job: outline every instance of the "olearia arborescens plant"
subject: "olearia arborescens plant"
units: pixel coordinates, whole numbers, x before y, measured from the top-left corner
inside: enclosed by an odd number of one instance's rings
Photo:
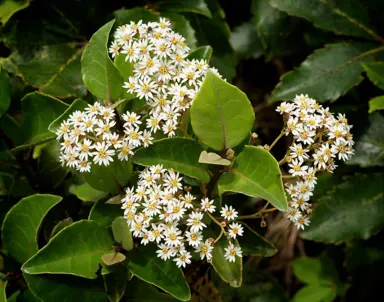
[[[137,148],[146,148],[157,142],[152,135],[158,131],[169,137],[175,136],[183,115],[189,110],[204,84],[208,70],[219,78],[219,73],[204,60],[188,59],[189,49],[184,38],[171,29],[171,22],[160,18],[160,22],[132,23],[118,27],[109,50],[112,57],[122,54],[133,67],[132,75],[124,83],[124,89],[147,103],[147,112],[141,115],[127,111],[119,117],[114,105],[95,103],[82,111],[76,111],[62,123],[57,132],[57,137],[61,142],[60,160],[63,164],[85,173],[91,172],[91,164],[108,166],[112,161],[129,161]],[[232,205],[219,206],[215,203],[212,186],[237,163],[227,138],[220,154],[227,155],[225,167],[212,176],[209,189],[202,184],[200,194],[193,194],[190,187],[183,185],[182,177],[175,168],[162,165],[150,165],[139,172],[137,183],[127,188],[122,203],[125,217],[134,237],[139,238],[142,245],[157,244],[157,256],[164,260],[173,259],[180,268],[191,262],[193,252],[201,258],[211,262],[216,243],[224,237],[227,241],[224,257],[230,262],[236,262],[243,254],[237,240],[239,236],[246,236],[241,220],[249,218],[262,218],[263,214],[274,211],[275,207],[267,207],[274,202],[267,199],[265,206],[255,214],[241,216]],[[284,158],[279,161],[273,159],[277,167],[288,168],[288,174],[280,176],[280,183],[285,180],[288,199],[287,217],[300,229],[308,225],[311,208],[309,201],[316,184],[316,174],[323,171],[331,172],[337,167],[335,160],[348,160],[353,153],[351,129],[344,115],[333,116],[331,112],[306,95],[300,95],[290,102],[284,102],[276,110],[283,115],[284,129],[271,146],[257,147],[268,153],[280,138],[286,135],[293,138]],[[215,239],[206,229],[211,222],[218,225],[220,232]],[[212,95],[225,99],[225,95],[214,85]],[[249,188],[236,191],[246,194],[253,189]],[[221,126],[223,132],[227,131],[224,120]],[[215,150],[216,144],[211,146]]]

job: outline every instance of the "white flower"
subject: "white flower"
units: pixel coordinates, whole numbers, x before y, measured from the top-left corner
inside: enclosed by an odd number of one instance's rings
[[[299,228],[304,229],[304,227],[309,225],[310,222],[308,217],[306,216],[302,216],[298,218],[297,219],[295,223],[295,224],[298,230]]]
[[[123,141],[119,150],[117,151],[121,151],[118,154],[118,158],[119,160],[123,160],[127,161],[129,158],[129,156],[134,154],[133,152],[134,146],[128,142],[127,141]]]
[[[235,246],[231,243],[230,243],[227,248],[224,248],[225,252],[225,253],[224,257],[230,262],[235,262],[236,258],[235,260],[236,255],[238,257],[242,257],[242,252],[240,248]]]
[[[84,172],[90,172],[91,168],[91,167],[90,163],[86,160],[83,160],[79,162],[78,163],[77,167],[79,171],[83,173]]]
[[[220,210],[221,215],[224,219],[228,220],[228,221],[236,219],[238,215],[238,212],[231,206],[228,207],[226,204],[223,208],[222,206],[221,212]]]
[[[165,241],[167,245],[172,246],[177,246],[181,244],[181,240],[184,238],[181,236],[180,237],[181,231],[176,228],[172,226],[172,227],[165,229],[164,233],[165,237]]]
[[[197,232],[201,230],[207,226],[202,222],[202,221],[204,214],[200,212],[192,212],[187,220],[187,225],[190,226],[191,231],[193,232]]]
[[[87,161],[89,156],[93,155],[92,154],[91,150],[95,147],[92,145],[92,141],[86,138],[82,141],[82,142],[77,145],[76,149],[79,153],[79,156],[80,160],[84,160]]]
[[[186,267],[186,264],[190,264],[191,262],[191,254],[189,252],[185,251],[180,251],[177,257],[173,259],[178,267]]]
[[[231,223],[229,226],[230,230],[229,231],[229,235],[230,237],[235,239],[238,236],[242,236],[244,231],[242,225],[238,223]]]
[[[115,151],[113,150],[108,150],[108,149],[110,145],[105,143],[106,142],[97,142],[95,146],[96,151],[94,152],[93,153],[94,157],[93,159],[94,163],[107,166],[109,165],[109,162],[113,162],[113,158],[112,157],[115,153]]]
[[[158,246],[159,248],[160,249],[156,251],[158,257],[162,259],[163,260],[167,260],[171,258],[172,254],[172,252],[171,247],[168,246],[164,244],[161,244]]]
[[[203,243],[199,244],[195,250],[196,252],[200,254],[201,259],[202,261],[205,257],[207,260],[211,260],[212,258],[212,252],[214,247],[212,245],[209,241],[210,240],[207,240]]]
[[[291,161],[292,162],[288,164],[291,169],[289,171],[290,174],[292,174],[292,176],[303,176],[308,168],[308,166],[304,165],[303,164],[302,166],[303,162],[299,160],[294,159]]]
[[[299,161],[302,162],[306,159],[307,159],[310,157],[306,154],[310,151],[307,149],[303,149],[302,144],[297,144],[293,143],[292,146],[288,147],[293,151],[290,154],[291,157],[294,158],[298,158]]]
[[[182,178],[180,176],[179,178],[179,173],[175,173],[172,169],[165,177],[164,182],[164,186],[174,193],[178,192],[177,191],[182,189],[182,185],[181,182]]]
[[[148,77],[144,77],[144,79],[139,79],[137,85],[136,89],[135,87],[135,93],[136,91],[138,97],[140,98],[144,98],[146,100],[150,99],[148,98],[153,98],[153,96],[156,92],[157,84],[151,81],[152,80]]]
[[[201,242],[203,237],[202,236],[201,232],[194,232],[186,231],[185,234],[187,240],[189,245],[195,247],[197,247]]]
[[[124,127],[130,128],[133,127],[137,127],[142,123],[140,120],[141,117],[140,116],[133,112],[132,113],[127,111],[126,113],[122,115],[123,120],[127,123],[124,124]]]
[[[209,200],[209,198],[205,197],[207,198],[201,199],[201,206],[202,210],[206,212],[213,213],[215,211],[216,207],[214,204],[213,206],[214,200]]]

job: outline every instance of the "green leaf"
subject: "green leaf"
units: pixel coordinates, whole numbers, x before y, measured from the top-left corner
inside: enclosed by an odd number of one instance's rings
[[[38,179],[41,184],[40,187],[41,189],[45,188],[48,190],[57,188],[63,181],[69,172],[69,168],[63,166],[59,161],[59,157],[60,143],[56,140],[47,143],[42,147],[41,153],[37,161],[38,175]]]
[[[197,59],[198,60],[204,60],[207,62],[209,62],[211,58],[212,54],[212,50],[213,51],[211,46],[202,46],[195,49],[195,50],[190,52],[187,58],[189,60]]]
[[[126,259],[126,256],[124,254],[117,252],[113,252],[111,253],[105,254],[101,257],[101,261],[106,265],[108,266],[112,266],[116,264],[118,264],[122,262]]]
[[[116,67],[119,71],[124,80],[127,81],[130,76],[132,76],[133,70],[133,64],[132,64],[128,61],[125,60],[126,56],[125,54],[118,54],[114,59],[114,63]]]
[[[286,211],[288,206],[282,182],[281,173],[279,166],[275,158],[267,151],[259,147],[249,146],[245,146],[243,151],[237,156],[231,169],[219,179],[219,194],[221,194],[228,191],[241,193],[253,197],[261,197],[267,200],[278,209],[282,211]]]
[[[105,203],[105,200],[100,200],[95,203],[95,204],[90,211],[88,219],[94,221],[98,222],[99,225],[101,225],[106,228],[110,226],[115,219],[123,215],[123,210],[122,210],[120,205],[114,204],[109,204]]]
[[[64,112],[49,125],[48,130],[56,134],[56,132],[59,128],[63,121],[67,120],[73,112],[78,111],[76,110],[82,111],[88,106],[87,102],[81,99],[76,99]]]
[[[337,295],[336,290],[337,289],[331,286],[326,286],[315,284],[313,285],[309,285],[302,288],[298,291],[296,293],[292,301],[295,302],[329,302],[334,301],[334,297],[335,299]]]
[[[252,59],[257,59],[264,54],[263,48],[260,40],[258,36],[257,29],[254,22],[250,21],[242,24],[234,28],[231,36],[229,42],[230,40],[231,45],[239,57],[245,59],[254,58]]]
[[[147,166],[162,164],[165,168],[169,169],[171,168],[178,172],[182,173],[188,176],[196,178],[205,183],[209,183],[210,177],[206,165],[198,163],[199,156],[203,149],[197,142],[191,139],[175,137],[176,138],[168,138],[155,141],[152,145],[147,148],[142,148],[137,151],[132,158],[132,161],[137,164]]]
[[[11,295],[9,296],[7,301],[10,302],[17,302],[17,299],[20,294],[20,290],[19,290],[15,292]]]
[[[80,58],[84,48],[78,48],[78,43],[58,43],[60,44],[46,45],[42,46],[32,52],[32,58],[24,59],[19,62],[15,62],[18,70],[17,75],[21,77],[24,82],[39,89],[42,92],[60,98],[65,98],[73,96],[78,97],[84,96],[87,92],[81,77],[81,69]]]
[[[0,119],[6,111],[7,111],[11,101],[11,86],[8,74],[7,73],[4,69],[0,68]]]
[[[376,113],[370,115],[369,117],[370,125],[367,131],[360,137],[356,141],[356,145],[354,146],[355,152],[354,156],[346,163],[352,165],[359,165],[362,167],[380,166],[384,166],[384,117],[380,113],[376,112]]]
[[[120,74],[108,55],[107,47],[109,34],[114,23],[114,20],[106,24],[94,33],[85,49],[81,59],[81,65],[83,81],[90,92],[98,98],[102,100],[117,100],[121,94],[123,82]]]
[[[20,128],[20,132],[22,136],[22,145],[12,150],[14,151],[18,151],[41,142],[47,141],[56,137],[48,129],[51,122],[59,116],[67,109],[68,105],[53,97],[37,92],[27,94],[21,101],[23,110],[23,119]]]
[[[334,101],[344,94],[354,86],[358,85],[363,79],[361,75],[363,69],[360,62],[371,59],[373,53],[379,49],[372,49],[373,45],[366,43],[337,43],[325,45],[325,48],[318,49],[303,62],[296,70],[286,73],[281,77],[280,82],[275,88],[269,101],[271,103],[280,100],[291,100],[297,95],[302,94],[306,94],[320,102],[328,100]]]
[[[127,220],[123,217],[117,217],[112,223],[112,230],[115,241],[121,244],[123,248],[127,251],[129,251],[133,249],[134,245],[131,231],[127,223]]]
[[[288,14],[304,18],[311,22],[316,26],[323,29],[331,31],[339,35],[362,37],[370,39],[380,40],[373,27],[369,23],[369,18],[364,7],[356,0],[351,1],[323,0],[308,1],[304,0],[270,0],[270,4],[277,9],[287,12]]]
[[[375,62],[371,63],[362,63],[362,65],[370,81],[373,83],[378,87],[384,90],[384,62]]]
[[[78,302],[103,302],[107,301],[107,295],[100,281],[98,280],[88,280],[83,278],[71,276],[46,274],[38,275],[32,275],[24,273],[22,274],[27,283],[28,287],[35,296],[39,298],[40,301],[49,302],[65,301]]]
[[[4,247],[13,258],[19,262],[22,263],[35,254],[38,250],[38,237],[39,229],[43,219],[50,209],[62,200],[62,197],[53,195],[43,194],[36,194],[22,199],[7,213],[2,226],[2,240]]]
[[[6,285],[7,287],[8,280],[4,279],[6,280],[0,280],[0,302],[7,302],[6,293]]]
[[[238,237],[237,239],[244,255],[251,255],[256,256],[271,257],[277,253],[277,249],[273,244],[266,240],[256,232],[249,227],[249,226],[244,223],[241,224],[244,226],[244,236]]]
[[[157,288],[148,283],[145,282],[135,277],[127,285],[129,289],[125,294],[125,298],[129,301],[136,302],[153,301],[174,302],[178,300],[169,295],[159,291]]]
[[[301,235],[305,239],[313,240],[326,243],[336,243],[349,240],[353,238],[358,238],[367,239],[381,229],[384,222],[384,195],[381,190],[384,186],[384,173],[377,173],[373,174],[356,175],[349,178],[339,185],[335,186],[332,192],[320,199],[311,217],[311,223]],[[362,219],[362,217],[369,217],[369,219]]]
[[[292,262],[293,271],[296,277],[301,281],[305,283],[311,284],[316,283],[323,283],[327,280],[323,280],[321,276],[321,272],[322,268],[321,264],[320,259],[305,257],[301,257],[296,259]]]
[[[16,120],[6,113],[0,120],[0,128],[3,132],[5,136],[9,138],[12,141],[13,145],[21,145],[23,142],[22,132],[21,131],[20,126],[16,121]]]
[[[254,114],[252,106],[246,95],[241,90],[221,79],[211,71],[208,71],[205,79],[191,107],[191,123],[195,134],[202,142],[215,150],[221,151],[225,149],[234,147],[243,141],[251,130],[254,122]]]
[[[375,111],[382,110],[384,109],[384,95],[382,96],[376,97],[370,100],[369,103],[369,112],[367,113],[371,113]]]
[[[125,24],[129,24],[131,21],[135,22],[139,22],[140,20],[144,23],[153,22],[158,22],[160,17],[153,12],[143,7],[134,7],[136,8],[128,9],[122,9],[118,10],[113,13],[116,20],[116,26],[120,26]]]
[[[230,262],[224,257],[225,253],[224,248],[227,248],[229,243],[227,239],[222,237],[216,244],[215,242],[214,248],[212,252],[212,265],[215,270],[224,281],[228,283],[233,287],[239,287],[242,285],[242,281],[243,259],[240,257],[236,257],[235,262]],[[232,240],[236,246],[240,246],[236,240]]]
[[[40,250],[22,266],[22,272],[29,274],[69,274],[91,279],[95,279],[97,277],[96,273],[99,268],[100,257],[112,249],[113,242],[108,230],[96,222],[83,220],[74,223],[61,231],[49,241],[47,245]]]
[[[295,28],[296,26],[295,20],[284,13],[270,6],[267,0],[254,0],[252,3],[252,9],[254,16],[251,21],[252,25],[254,26],[262,46],[267,54],[267,60],[271,59],[272,57],[286,55],[292,53],[292,46],[299,47],[295,43],[289,44],[286,41],[289,36]]]
[[[54,236],[63,229],[68,226],[72,224],[73,223],[73,219],[70,217],[69,217],[65,219],[60,221],[56,224],[52,230],[51,235],[51,239]]]
[[[0,22],[2,23],[3,27],[12,16],[14,14],[19,11],[24,9],[29,6],[30,2],[29,0],[21,1],[9,0],[5,0],[1,2],[0,7]]]
[[[40,300],[33,294],[29,288],[25,288],[18,297],[17,300],[17,301],[22,302],[39,302]]]
[[[164,261],[156,256],[156,248],[152,244],[147,246],[143,247],[130,257],[128,264],[128,266],[132,273],[139,278],[160,288],[180,300],[184,301],[188,301],[191,297],[190,289],[184,277],[182,270],[176,266],[175,261]]]
[[[113,193],[116,194],[121,193],[123,189],[127,184],[132,175],[132,165],[131,161],[126,161],[122,162],[116,158],[107,166],[103,166],[92,164],[91,168],[91,172],[83,173],[84,178],[87,183],[92,187],[97,190],[109,193]]]
[[[130,273],[125,265],[121,264],[115,266],[112,272],[103,276],[105,288],[110,302],[120,302],[125,292]]]
[[[78,198],[83,201],[91,201],[96,202],[101,199],[108,195],[107,194],[107,193],[92,188],[89,184],[85,183],[78,186],[73,190],[73,194],[75,194],[77,198]]]
[[[211,13],[207,5],[204,0],[160,0],[155,2],[155,9],[161,11],[179,12],[186,13],[191,13],[200,14],[210,18],[212,17]]]

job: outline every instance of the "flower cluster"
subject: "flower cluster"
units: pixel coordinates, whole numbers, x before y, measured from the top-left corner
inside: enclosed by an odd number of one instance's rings
[[[152,22],[145,24],[141,22],[128,24],[118,27],[114,35],[115,39],[110,47],[109,51],[113,57],[120,54],[125,55],[125,60],[133,64],[133,74],[123,86],[128,92],[146,101],[150,108],[149,116],[146,120],[147,127],[154,133],[158,130],[169,136],[174,136],[182,113],[189,108],[204,79],[209,66],[204,60],[186,60],[190,50],[186,44],[185,38],[171,29],[171,22],[161,17],[160,22]],[[216,69],[210,69],[217,73]]]
[[[148,167],[140,173],[137,188],[127,188],[125,196],[122,200],[122,205],[125,217],[134,237],[141,238],[141,244],[145,245],[152,242],[158,245],[157,256],[164,260],[173,259],[179,267],[191,263],[191,252],[197,253],[201,259],[211,261],[215,240],[211,238],[204,238],[203,230],[207,228],[206,218],[216,211],[215,201],[204,198],[199,201],[187,190],[183,188],[180,175],[172,170],[165,170],[162,165]],[[238,223],[234,222],[238,214],[232,207],[227,205],[221,208],[221,221],[228,226],[225,235],[230,243],[225,250],[225,258],[231,262],[235,262],[235,257],[242,257],[241,248],[237,246],[230,240],[243,235],[243,227]]]
[[[56,133],[58,139],[61,143],[60,154],[59,159],[62,164],[72,168],[75,168],[81,172],[90,172],[92,163],[106,166],[114,160],[115,154],[119,160],[127,161],[132,154],[134,149],[141,146],[147,147],[151,143],[153,138],[148,130],[140,131],[139,126],[141,123],[140,116],[134,113],[127,112],[121,117],[125,122],[121,130],[117,128],[115,118],[115,113],[113,109],[101,105],[97,101],[93,105],[89,105],[84,111],[74,111],[67,120],[63,121]]]
[[[295,97],[292,102],[283,102],[276,110],[285,116],[285,126],[283,133],[293,135],[293,141],[285,157],[284,161],[288,162],[289,172],[293,178],[298,177],[300,180],[289,185],[286,190],[290,197],[288,217],[299,229],[309,224],[309,220],[308,215],[311,211],[311,204],[308,202],[313,193],[314,188],[317,181],[316,173],[320,171],[332,172],[337,166],[334,161],[337,159],[345,161],[352,157],[354,140],[349,130],[353,127],[349,125],[344,114],[340,114],[336,117],[326,108],[306,95],[300,95]]]

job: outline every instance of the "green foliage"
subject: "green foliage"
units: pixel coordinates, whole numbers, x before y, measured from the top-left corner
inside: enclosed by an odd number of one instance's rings
[[[89,214],[89,215],[88,219],[94,221],[95,221],[100,225],[107,227],[111,226],[113,221],[122,214],[121,208],[119,205],[113,204],[109,204],[103,199],[101,199],[94,204]]]
[[[374,174],[368,174],[356,175],[346,179],[342,184],[335,186],[331,192],[320,199],[318,204],[314,211],[311,224],[302,234],[302,238],[328,243],[342,242],[354,238],[360,238],[367,239],[374,234],[379,231],[384,221],[383,209],[383,204],[384,197],[382,193],[382,188],[384,185],[384,173],[376,173]],[[361,217],[368,217],[370,219],[361,224]]]
[[[229,84],[209,70],[203,84],[191,108],[191,121],[194,132],[201,142],[218,151],[234,147],[241,143],[251,130],[254,120],[254,114],[250,103],[246,95],[236,87]]]
[[[384,62],[374,62],[372,63],[362,63],[362,65],[367,75],[371,82],[375,84],[378,88],[384,89]]]
[[[123,248],[127,251],[128,251],[132,250],[134,246],[131,232],[129,227],[124,217],[117,217],[112,223],[112,230],[115,241],[121,244]]]
[[[0,119],[7,110],[10,104],[11,100],[11,87],[9,77],[6,71],[2,69],[0,71]]]
[[[7,252],[18,262],[23,263],[38,251],[38,237],[40,226],[44,217],[50,209],[63,199],[60,196],[35,194],[22,199],[7,213],[2,226],[2,241]]]
[[[374,98],[369,101],[369,112],[367,113],[371,113],[378,110],[383,110],[384,108],[384,96],[379,96]]]
[[[194,140],[185,138],[168,138],[156,141],[153,145],[148,148],[142,148],[136,152],[132,159],[134,163],[146,166],[155,165],[161,163],[166,168],[171,168],[178,172],[182,173],[188,176],[196,178],[205,183],[209,181],[210,177],[206,165],[200,164],[198,161],[200,154],[204,149]]]
[[[107,50],[108,38],[114,22],[111,21],[98,30],[92,37],[85,49],[81,59],[82,78],[88,90],[97,97],[103,100],[117,100],[121,94],[123,81],[119,72],[112,62],[108,55]]]
[[[3,0],[0,6],[0,22],[4,25],[6,24],[8,20],[12,17],[12,15],[21,10],[24,9],[30,5],[30,1],[28,0],[23,1],[7,0]]]
[[[172,261],[167,261],[165,262],[156,256],[154,246],[147,246],[142,248],[129,258],[128,266],[132,273],[139,278],[160,288],[180,300],[184,301],[188,301],[191,295],[189,287],[184,278],[182,270],[176,266],[176,264]]]
[[[277,162],[268,151],[264,150],[264,149],[251,146],[245,146],[244,150],[237,157],[231,169],[219,179],[219,192],[236,192],[255,197],[261,197],[267,200],[277,208],[283,211],[286,211],[288,206],[281,179],[281,173]],[[250,165],[250,163],[254,163],[254,165]]]
[[[91,279],[97,278],[96,272],[99,268],[100,256],[112,250],[113,241],[108,231],[96,222],[92,221],[79,221],[65,228],[52,238],[47,245],[40,250],[22,266],[22,271],[27,274],[33,275],[46,274],[66,274],[78,276]],[[71,242],[70,246],[67,242]]]
[[[354,86],[359,84],[363,79],[361,75],[363,69],[360,62],[372,59],[372,54],[375,50],[374,45],[367,43],[339,43],[335,44],[330,44],[323,48],[316,51],[303,62],[299,68],[283,75],[279,84],[275,88],[269,101],[272,102],[280,100],[289,100],[294,98],[298,94],[307,94],[318,101],[335,100],[344,94]]]

